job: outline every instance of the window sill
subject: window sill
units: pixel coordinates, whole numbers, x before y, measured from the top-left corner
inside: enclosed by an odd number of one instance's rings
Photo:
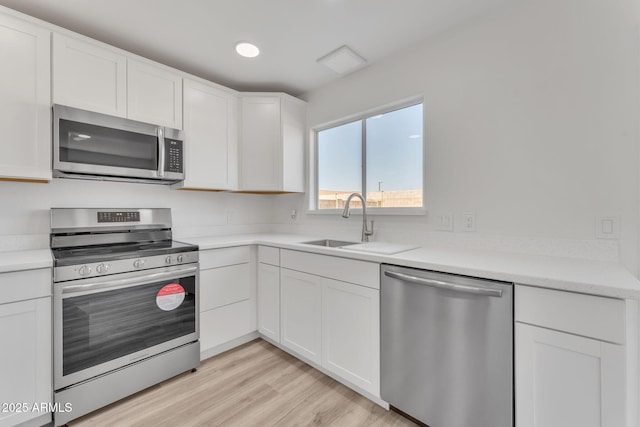
[[[428,211],[424,208],[367,208],[367,216],[426,216]],[[320,210],[316,209],[309,210],[305,213],[312,215],[341,215],[344,209],[324,209]],[[353,215],[362,215],[362,209],[358,208],[350,209],[350,213]]]

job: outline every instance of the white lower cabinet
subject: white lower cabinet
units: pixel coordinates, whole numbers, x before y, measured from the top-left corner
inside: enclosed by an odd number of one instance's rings
[[[11,426],[36,420],[45,423],[51,419],[52,385],[52,366],[51,281],[51,269],[43,269],[0,274],[0,404],[5,406],[0,407],[0,427]]]
[[[201,331],[200,335],[201,347],[201,359],[210,357],[217,353],[216,348],[248,334],[255,330],[255,326],[252,325],[252,308],[249,300],[239,302],[203,312],[200,313],[200,323]]]
[[[516,404],[517,410],[516,423],[517,427],[565,427],[569,426],[592,427],[620,427],[625,425],[625,350],[623,346],[529,325],[516,323]]]
[[[322,339],[321,335],[322,319],[322,277],[286,269],[281,269],[280,275],[281,279],[281,344],[285,347],[315,363],[320,364]]]
[[[326,369],[368,392],[378,396],[380,387],[379,381],[380,351],[380,319],[379,290],[329,279],[323,279],[322,317],[323,321],[322,338],[322,366]]]
[[[255,282],[252,275],[253,271],[249,246],[207,250],[200,251],[200,335],[201,359],[207,358],[226,350],[236,344],[240,344],[235,340],[249,339],[253,338],[250,334],[256,332]]]
[[[357,391],[376,399],[380,398],[380,353],[379,264],[289,250],[260,247],[258,270],[258,316],[259,332],[293,354],[305,359]]]
[[[627,389],[633,389],[636,382],[632,375],[627,376],[627,358],[630,354],[626,345],[625,322],[627,314],[633,316],[632,309],[628,314],[625,300],[516,285],[515,297],[515,375],[516,427],[622,427],[627,426],[627,405],[636,406],[636,402],[628,402]]]

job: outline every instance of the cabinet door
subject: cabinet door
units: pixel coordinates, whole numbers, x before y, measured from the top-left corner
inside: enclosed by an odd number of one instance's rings
[[[242,99],[241,166],[241,186],[242,190],[259,191],[282,191],[282,163],[281,102],[279,97],[246,97]]]
[[[43,415],[43,412],[31,412],[33,405],[42,403],[49,404],[52,400],[52,388],[51,309],[51,297],[43,298],[0,305],[0,335],[2,339],[2,348],[0,355],[0,403],[26,403],[29,410],[25,412],[0,412],[0,426],[12,426]]]
[[[374,289],[329,279],[323,279],[324,283],[323,291],[322,366],[326,369],[376,396],[380,396],[380,388],[379,297],[379,291]]]
[[[187,138],[185,153],[185,162],[186,178],[183,184],[185,188],[228,190],[237,189],[237,127],[238,105],[237,97],[233,94],[213,86],[199,83],[189,80],[184,80],[184,127]]]
[[[182,105],[182,78],[178,75],[150,64],[128,59],[127,64],[127,116],[131,119],[178,129],[182,129],[183,122]]]
[[[282,190],[289,192],[305,192],[305,143],[306,121],[306,104],[298,100],[293,100],[285,97],[282,101],[282,156],[283,160],[282,181]]]
[[[127,117],[126,94],[126,58],[120,54],[95,44],[71,38],[54,33],[53,42],[53,102],[59,104],[85,109],[96,112],[122,117]]]
[[[0,16],[0,109],[0,134],[2,135],[0,163],[0,177],[23,179],[51,180],[50,56],[50,35],[49,31],[8,16]]]
[[[200,332],[201,354],[206,352],[216,347],[255,331],[255,324],[252,325],[252,318],[255,308],[248,299],[236,303],[230,304],[200,313]]]
[[[262,263],[258,263],[258,331],[276,342],[280,342],[280,268],[276,266]]]
[[[281,344],[285,347],[315,363],[321,363],[322,278],[312,275],[286,269],[281,269]]]
[[[625,425],[625,357],[624,346],[612,344],[578,336],[519,323],[516,323],[516,361],[516,426],[521,427],[565,427],[570,426],[593,427],[617,427]]]

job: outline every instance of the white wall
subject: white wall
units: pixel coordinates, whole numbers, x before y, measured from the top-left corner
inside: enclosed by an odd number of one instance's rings
[[[48,239],[50,230],[49,209],[53,207],[106,207],[121,208],[144,207],[172,207],[174,238],[223,234],[268,231],[272,222],[273,200],[270,196],[172,190],[165,186],[157,185],[60,179],[54,179],[50,184],[43,184],[12,182],[0,182],[0,250],[13,250],[50,247]]]
[[[309,125],[318,125],[406,97],[424,94],[426,157],[426,205],[430,215],[418,218],[379,218],[378,230],[390,238],[397,232],[424,241],[436,236],[433,218],[441,212],[454,212],[459,225],[462,212],[474,212],[477,218],[477,233],[448,232],[462,241],[486,239],[503,242],[531,237],[537,250],[558,246],[602,249],[609,252],[619,244],[620,261],[635,274],[638,269],[639,176],[638,124],[639,112],[638,7],[637,0],[522,0],[498,9],[443,34],[304,96],[309,102]],[[621,218],[620,241],[595,241],[595,216],[612,214]],[[329,231],[347,225],[336,217],[301,215],[295,230]],[[280,196],[274,218],[282,224],[290,223],[288,212],[293,207],[304,210],[306,204],[301,196]],[[350,219],[350,237],[358,237],[357,219]],[[531,243],[515,243],[524,247]]]

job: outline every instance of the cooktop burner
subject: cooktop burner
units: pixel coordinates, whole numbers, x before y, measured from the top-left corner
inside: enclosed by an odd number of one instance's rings
[[[58,248],[52,249],[55,267],[100,262],[105,262],[117,260],[140,258],[159,255],[171,254],[189,252],[198,250],[198,246],[173,240],[169,241],[118,244],[114,245],[89,246],[66,248]]]

